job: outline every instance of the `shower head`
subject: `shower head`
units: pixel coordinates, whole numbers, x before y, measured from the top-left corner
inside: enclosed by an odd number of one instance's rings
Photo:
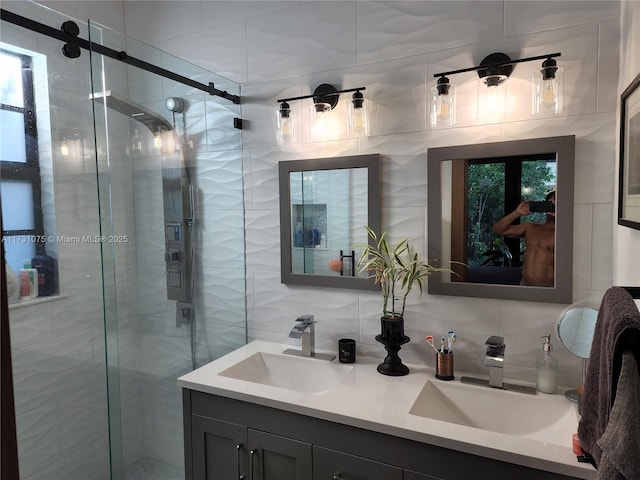
[[[173,130],[173,126],[165,119],[156,113],[136,104],[129,99],[114,92],[109,91],[90,94],[90,98],[102,104],[106,104],[107,107],[143,124],[154,134],[159,130]]]
[[[168,97],[165,101],[165,106],[168,110],[176,113],[180,113],[184,112],[185,107],[185,103],[183,99],[178,97]]]

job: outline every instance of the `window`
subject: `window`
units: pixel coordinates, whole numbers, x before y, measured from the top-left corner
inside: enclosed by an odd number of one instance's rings
[[[30,56],[0,49],[0,130],[0,191],[2,203],[3,227],[3,241],[7,263],[16,271],[22,267],[23,261],[45,253],[44,228],[41,201],[41,183],[35,110],[33,71],[33,62]]]

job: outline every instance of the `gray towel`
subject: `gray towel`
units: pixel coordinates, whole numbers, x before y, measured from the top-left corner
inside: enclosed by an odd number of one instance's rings
[[[625,351],[622,356],[622,364],[613,407],[610,414],[607,428],[603,435],[597,442],[602,452],[601,460],[598,465],[597,480],[610,480],[625,479],[629,480],[640,479],[640,376],[634,355],[631,351]]]
[[[585,381],[578,432],[582,449],[592,455],[597,464],[600,463],[602,452],[597,442],[606,431],[615,394],[622,361],[622,351],[629,349],[635,353],[636,362],[640,361],[640,314],[631,295],[624,288],[612,287],[605,293],[598,314]]]

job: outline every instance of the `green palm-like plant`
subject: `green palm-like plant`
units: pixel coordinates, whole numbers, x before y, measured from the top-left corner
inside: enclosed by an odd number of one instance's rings
[[[368,278],[373,278],[376,283],[380,284],[383,296],[383,318],[395,319],[403,317],[407,298],[413,287],[417,285],[422,295],[424,281],[427,276],[437,272],[451,272],[451,269],[436,267],[431,265],[425,261],[419,259],[417,254],[405,238],[394,245],[388,244],[385,231],[379,236],[369,227],[365,226],[369,236],[374,242],[365,246],[361,257],[358,262],[357,267],[360,272],[368,272]]]

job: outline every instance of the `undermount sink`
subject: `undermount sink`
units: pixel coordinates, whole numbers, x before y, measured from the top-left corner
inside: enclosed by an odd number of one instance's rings
[[[571,442],[572,434],[577,431],[578,415],[575,404],[569,402],[561,395],[550,395],[540,394],[534,396],[486,387],[452,383],[436,382],[428,380],[410,410],[409,414],[504,434],[518,436],[565,446]]]
[[[220,376],[306,393],[322,393],[338,382],[351,371],[353,367],[312,358],[299,357],[258,352],[240,361],[231,367],[219,373]]]

